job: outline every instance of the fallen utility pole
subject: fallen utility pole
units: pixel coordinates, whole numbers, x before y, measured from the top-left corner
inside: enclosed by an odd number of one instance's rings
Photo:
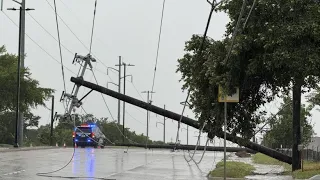
[[[245,151],[249,153],[256,153],[256,152],[252,150],[247,148],[231,147],[227,147],[227,152],[236,152]],[[146,147],[152,149],[174,149],[175,147],[175,145],[160,145],[150,144]],[[194,145],[178,145],[176,149],[187,150],[194,150],[196,146]],[[224,147],[211,146],[207,146],[206,149],[206,151],[217,151],[221,152],[224,151]],[[138,147],[145,148],[146,146],[147,145],[143,144],[116,144],[116,146],[121,146],[134,147]],[[204,150],[205,146],[197,146],[197,150]]]
[[[98,85],[87,81],[84,81],[83,78],[79,78],[71,77],[71,82],[73,82],[80,86],[81,85],[99,92],[121,100],[133,105],[134,105],[147,110],[166,117],[174,120],[179,121],[181,115],[164,109],[147,103],[131,97],[119,93]],[[226,138],[227,140],[245,147],[264,154],[292,165],[292,157],[289,156],[270,148],[257,144],[236,136],[226,133]],[[200,128],[200,124],[196,121],[190,118],[183,116],[181,122],[188,125],[198,129]],[[219,133],[216,137],[224,138],[224,133]]]

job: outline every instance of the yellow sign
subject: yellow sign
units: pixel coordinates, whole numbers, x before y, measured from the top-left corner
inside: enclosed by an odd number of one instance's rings
[[[219,91],[218,94],[218,101],[221,102],[228,102],[235,103],[239,102],[239,88],[236,88],[236,93],[231,95],[232,96],[227,96],[223,95],[223,90],[221,86],[219,86],[218,91]]]

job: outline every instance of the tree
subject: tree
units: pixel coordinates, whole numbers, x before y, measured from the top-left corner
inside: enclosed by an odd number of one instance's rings
[[[235,135],[239,134],[246,138],[251,138],[254,130],[264,112],[257,112],[258,108],[266,103],[270,102],[281,92],[287,95],[292,89],[294,102],[293,119],[293,134],[299,136],[299,124],[301,97],[301,87],[314,88],[319,81],[320,49],[318,45],[320,41],[320,10],[319,2],[314,0],[298,0],[294,1],[280,0],[272,0],[258,1],[252,12],[246,27],[240,26],[238,35],[235,39],[234,49],[231,51],[230,58],[226,59],[227,53],[231,43],[232,34],[235,28],[242,4],[242,1],[224,1],[218,10],[227,12],[231,20],[227,27],[225,39],[218,41],[207,38],[204,52],[202,57],[195,56],[195,52],[200,46],[200,37],[195,35],[186,44],[184,57],[178,60],[179,64],[177,71],[181,72],[184,83],[183,89],[189,89],[191,93],[190,101],[195,112],[201,122],[208,120],[208,130],[211,138],[222,131],[223,117],[223,105],[217,102],[217,93],[219,84],[225,88],[228,94],[232,94],[235,87],[240,87],[240,102],[236,104],[230,104],[228,111],[228,130]],[[299,169],[300,165],[298,149],[299,137],[295,138],[293,149],[293,170]],[[241,18],[242,26],[253,4],[249,4],[245,10],[245,16]]]
[[[0,135],[0,143],[6,143],[11,144],[13,141],[15,129],[15,120],[16,94],[17,72],[17,66],[18,60],[16,55],[8,54],[4,46],[0,46],[0,82],[1,86],[0,91]],[[36,116],[31,113],[31,108],[34,108],[40,105],[45,105],[45,102],[50,96],[54,91],[53,89],[45,88],[40,87],[38,81],[31,78],[31,74],[29,69],[22,69],[21,81],[20,106],[20,111],[25,113],[25,129],[28,127],[37,127],[40,117]]]
[[[7,111],[15,111],[16,88],[17,78],[16,79],[17,73],[17,56],[12,54],[7,53],[5,48],[3,45],[0,49],[0,82],[1,86],[0,95],[0,112]],[[25,112],[29,112],[30,108],[34,108],[40,105],[45,105],[45,101],[50,97],[54,90],[49,88],[43,88],[39,86],[39,82],[36,80],[31,78],[31,72],[27,69],[22,69],[21,75],[21,79],[20,100],[21,104],[20,105],[20,111]]]
[[[291,106],[292,106],[292,98],[287,96],[283,97],[283,102],[280,107],[280,110],[275,117],[270,120],[270,130],[266,132],[263,138],[263,144],[269,147],[274,148],[280,148],[281,146],[284,148],[292,148],[293,141],[292,124],[292,114],[293,114]],[[309,119],[311,115],[310,111],[312,110],[312,106],[301,105],[301,116],[300,118],[303,130],[301,143],[306,146],[311,140],[312,135],[314,135],[313,128]]]

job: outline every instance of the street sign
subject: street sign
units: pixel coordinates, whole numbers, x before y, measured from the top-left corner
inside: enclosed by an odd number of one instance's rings
[[[236,93],[231,95],[232,96],[225,96],[223,93],[223,88],[220,86],[219,85],[218,92],[218,101],[221,102],[235,103],[239,102],[239,88],[236,88]]]

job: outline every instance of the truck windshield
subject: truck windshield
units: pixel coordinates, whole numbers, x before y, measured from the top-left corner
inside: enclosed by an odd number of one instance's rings
[[[82,131],[84,133],[91,133],[92,131],[90,127],[77,127],[76,132],[81,132]]]

